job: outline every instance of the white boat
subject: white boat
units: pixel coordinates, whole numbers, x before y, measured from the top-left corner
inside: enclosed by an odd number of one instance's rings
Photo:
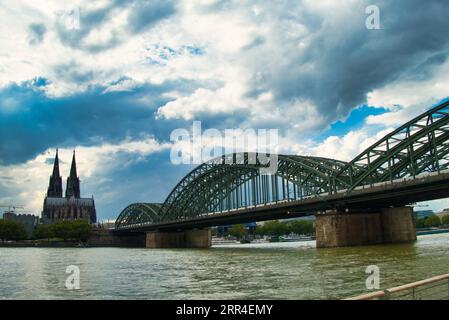
[[[308,241],[313,240],[316,238],[313,236],[299,235],[291,235],[287,236],[281,236],[279,237],[279,241],[283,242],[287,242],[304,241]]]

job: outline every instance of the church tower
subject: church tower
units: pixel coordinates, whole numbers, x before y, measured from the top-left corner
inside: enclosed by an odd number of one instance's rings
[[[58,150],[56,150],[56,154],[54,162],[53,171],[51,176],[50,177],[49,182],[49,186],[47,192],[47,197],[57,197],[61,198],[63,193],[62,186],[62,179],[60,175],[59,169],[59,165]]]
[[[84,220],[91,224],[96,222],[96,212],[94,198],[81,198],[80,193],[80,181],[77,174],[75,151],[73,151],[73,156],[71,166],[70,175],[67,179],[67,186],[65,192],[65,197],[63,197],[62,182],[59,169],[59,162],[58,151],[56,151],[56,156],[54,161],[53,172],[51,176],[47,194],[44,200],[42,215],[42,223],[49,224],[58,221],[63,221]]]
[[[69,198],[73,196],[75,198],[80,198],[80,181],[77,175],[76,163],[75,156],[75,149],[73,152],[72,164],[71,165],[70,175],[67,179],[66,196],[66,198]]]

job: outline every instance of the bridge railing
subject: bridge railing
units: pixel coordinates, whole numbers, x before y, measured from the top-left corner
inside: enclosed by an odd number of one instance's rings
[[[449,274],[445,274],[443,275],[437,276],[423,280],[379,291],[361,295],[347,299],[345,300],[449,300]]]

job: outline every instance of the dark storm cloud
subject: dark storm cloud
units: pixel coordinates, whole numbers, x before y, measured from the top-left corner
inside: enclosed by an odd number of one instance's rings
[[[29,44],[34,45],[42,42],[44,38],[44,36],[47,30],[45,25],[41,23],[33,23],[29,25]]]
[[[193,168],[192,166],[183,165],[175,166],[170,162],[170,150],[165,150],[160,152],[147,155],[143,160],[132,162],[130,165],[117,167],[108,173],[108,179],[105,181],[103,176],[98,176],[94,175],[83,181],[82,190],[83,194],[88,195],[93,194],[95,197],[97,209],[100,219],[115,219],[122,210],[131,203],[138,202],[153,202],[162,203],[179,180]],[[119,163],[128,163],[137,156],[130,154],[122,154],[115,160]],[[106,197],[110,193],[117,194],[113,199]]]
[[[432,74],[438,71],[437,69],[446,62],[449,52],[443,53],[438,53],[429,57],[422,63],[418,65],[403,77],[406,79],[413,80],[425,80],[432,76]]]
[[[151,1],[137,1],[131,6],[132,10],[128,17],[128,24],[129,28],[132,33],[138,33],[146,30],[157,22],[171,15],[175,12],[174,2],[169,0],[163,1],[149,0]]]
[[[100,42],[94,45],[87,45],[83,44],[83,40],[93,31],[100,27],[109,21],[114,13],[123,8],[121,1],[114,0],[116,1],[110,1],[109,4],[101,8],[89,10],[83,7],[74,7],[70,12],[59,12],[60,17],[57,22],[56,27],[60,40],[65,45],[74,48],[86,50],[94,53],[103,50],[116,46],[119,42],[118,35],[114,33],[110,38],[103,42]],[[75,28],[74,20],[69,20],[67,19],[77,18],[76,13],[78,13],[79,23],[79,28]]]
[[[86,92],[64,97],[52,98],[45,95],[43,89],[48,82],[44,79],[41,78],[19,84],[12,84],[0,90],[0,165],[5,165],[23,162],[34,157],[48,148],[57,146],[94,145],[104,142],[120,142],[126,138],[139,139],[146,134],[151,134],[162,140],[168,140],[171,130],[180,124],[175,122],[168,124],[155,121],[154,113],[157,108],[170,100],[162,94],[175,89],[188,95],[196,86],[193,82],[184,80],[165,82],[159,85],[145,85],[139,86],[130,91],[105,91],[106,87],[99,86],[91,88]]]
[[[277,40],[267,45],[280,47],[285,55],[278,63],[259,65],[257,59],[253,65],[259,74],[252,82],[252,90],[248,93],[254,95],[270,90],[274,92],[277,105],[289,107],[295,99],[310,100],[317,106],[319,113],[323,115],[327,124],[345,116],[355,107],[366,102],[368,93],[398,79],[413,77],[424,81],[433,75],[431,71],[444,62],[449,51],[449,38],[447,34],[447,16],[449,12],[449,1],[433,1],[410,0],[405,1],[365,1],[351,7],[349,13],[345,12],[339,24],[335,23],[330,11],[323,15],[319,12],[309,12],[302,4],[295,1],[285,1],[281,3],[291,6],[289,11],[279,10],[283,6],[267,4],[264,12],[255,20],[260,24],[280,18],[277,14],[283,14],[308,27],[305,35],[285,40],[281,36],[290,30],[276,29]],[[365,8],[369,5],[377,5],[380,9],[381,30],[368,30],[365,26],[366,13]],[[265,51],[257,45],[254,55],[268,56],[271,51]],[[305,50],[298,49],[298,43],[305,39],[311,43]],[[337,9],[334,16],[341,14]]]
[[[158,22],[172,15],[175,11],[175,5],[173,1],[156,1],[152,0],[134,1],[128,1],[112,0],[105,7],[89,10],[83,7],[76,8],[79,12],[79,29],[68,27],[66,17],[74,12],[61,12],[56,28],[61,42],[65,45],[73,48],[95,53],[113,48],[121,44],[130,35],[144,31],[146,31]],[[84,40],[93,32],[103,27],[107,27],[111,30],[110,36],[95,43],[85,43]],[[128,24],[123,27],[116,27],[108,25],[112,23],[112,19],[116,14],[120,14],[124,10],[129,10],[128,17]]]
[[[87,83],[95,79],[96,73],[92,70],[82,71],[79,64],[72,60],[72,61],[66,64],[57,65],[53,67],[53,71],[55,74],[55,79],[61,80],[69,83],[73,83],[80,84]]]

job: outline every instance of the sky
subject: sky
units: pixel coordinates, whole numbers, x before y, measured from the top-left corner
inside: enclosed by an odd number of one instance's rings
[[[383,1],[281,0],[277,1],[185,0],[118,1],[0,0],[0,152],[0,204],[21,204],[30,212],[40,215],[56,149],[59,148],[61,173],[64,184],[69,172],[72,151],[76,150],[82,197],[94,196],[99,220],[114,219],[124,207],[133,202],[162,202],[179,180],[192,169],[194,165],[175,165],[170,160],[170,151],[174,144],[169,135],[176,129],[191,129],[193,121],[201,121],[202,129],[279,129],[279,153],[324,156],[348,161],[391,130],[449,96],[449,38],[446,33],[449,2],[431,0]],[[368,29],[366,8],[372,4],[379,8],[380,29]],[[445,199],[423,204],[436,211],[449,206],[449,201]]]

